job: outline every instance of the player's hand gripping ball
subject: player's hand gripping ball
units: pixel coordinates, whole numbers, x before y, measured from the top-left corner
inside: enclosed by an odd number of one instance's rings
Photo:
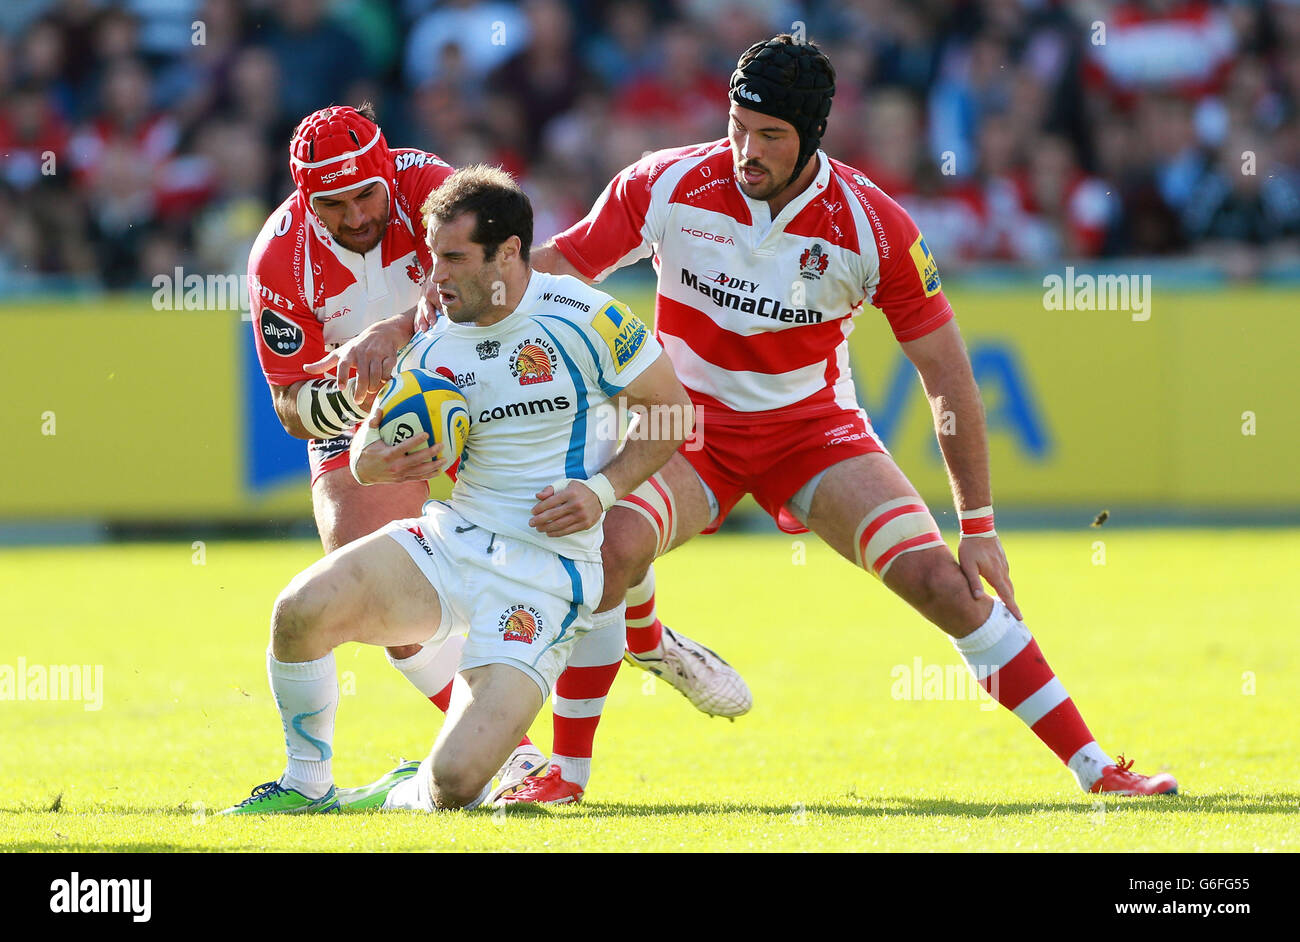
[[[374,407],[383,411],[379,432],[380,439],[387,445],[397,444],[422,432],[429,435],[427,446],[439,443],[443,445],[441,456],[450,467],[461,457],[471,424],[467,400],[454,383],[438,374],[423,369],[409,369],[394,376],[380,392]]]

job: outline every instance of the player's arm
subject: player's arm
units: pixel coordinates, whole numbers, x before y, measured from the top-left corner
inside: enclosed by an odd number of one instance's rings
[[[441,458],[443,446],[439,443],[427,448],[428,433],[421,432],[399,443],[387,446],[378,435],[384,412],[376,407],[367,421],[354,437],[350,449],[350,465],[354,478],[363,485],[386,483],[399,483],[429,480],[444,470],[449,463]]]
[[[375,395],[391,375],[401,348],[410,341],[414,328],[416,312],[414,308],[371,325],[355,338],[320,356],[324,344],[315,317],[298,312],[288,318],[280,314],[281,321],[292,321],[302,332],[301,349],[295,353],[294,360],[307,360],[296,366],[273,363],[263,340],[258,352],[264,365],[270,364],[275,368],[267,373],[275,412],[288,434],[300,439],[329,439],[347,432],[363,419]],[[323,374],[318,378],[277,384],[276,379],[293,373]],[[355,376],[341,387],[337,377],[349,377],[355,370]],[[333,370],[334,376],[322,375]]]
[[[694,425],[694,409],[666,354],[661,352],[654,362],[622,391],[614,402],[636,417],[637,423],[650,423],[650,429],[641,429],[641,434],[629,435],[623,447],[601,471],[612,487],[614,499],[621,499],[633,491],[664,465],[690,435]],[[661,416],[682,416],[682,421],[662,421]]]
[[[396,363],[399,351],[410,341],[415,331],[417,306],[406,311],[381,320],[369,326],[354,338],[342,344],[322,358],[303,367],[306,372],[314,374],[335,373],[337,385],[346,386],[350,397],[362,414],[369,408],[375,395],[389,378]]]
[[[648,434],[629,435],[622,448],[604,468],[586,482],[574,482],[558,493],[550,485],[540,492],[529,524],[548,536],[559,537],[586,530],[596,525],[604,512],[616,500],[626,496],[666,463],[691,433],[694,423],[693,407],[666,354],[660,352],[657,359],[615,397],[640,422],[653,421]],[[666,416],[682,416],[682,421],[661,421]]]
[[[624,169],[610,181],[585,218],[530,252],[529,266],[544,273],[570,275],[590,284],[595,284],[612,271],[650,256],[661,235],[663,196],[658,203],[652,200],[654,171],[657,155],[651,154],[639,162]]]
[[[327,354],[323,327],[290,275],[294,259],[280,236],[289,232],[289,226],[279,225],[273,230],[268,222],[249,255],[248,286],[257,355],[270,389],[277,417],[288,434],[299,439],[331,439],[346,432],[364,417],[367,411],[331,376],[319,375],[343,362],[339,374],[346,380],[351,364],[360,362],[367,371],[385,367],[385,348],[409,336],[414,311],[376,324],[335,351]],[[287,214],[273,217],[288,222]],[[367,387],[373,381],[366,375]]]
[[[350,430],[365,417],[365,411],[358,406],[346,392],[340,390],[332,376],[318,379],[297,381],[288,385],[271,384],[270,389],[276,414],[288,434],[295,438],[325,440],[339,436]]]
[[[299,309],[277,309],[261,304],[253,317],[258,330],[257,352],[269,385],[275,412],[286,432],[295,438],[325,440],[339,436],[350,430],[366,416],[366,409],[358,403],[348,388],[341,388],[333,375],[311,378],[308,374],[324,372],[320,364],[332,364],[342,357],[351,362],[358,354],[343,349],[365,338],[366,332],[333,352],[325,353],[322,328],[314,316]],[[370,343],[357,344],[366,356],[376,348]]]
[[[968,354],[955,320],[949,322],[917,339],[901,343],[902,348],[919,373],[934,417],[938,441],[945,461],[958,512],[991,507],[992,501],[985,415],[979,391],[974,379]],[[958,559],[976,598],[984,597],[980,576],[985,577],[1016,618],[1021,617],[1014,595],[1005,553],[996,535],[988,537],[963,538],[959,545]]]
[[[540,247],[533,247],[530,252],[529,263],[531,268],[545,273],[559,275],[569,275],[580,279],[589,284],[593,284],[594,280],[586,276],[573,265],[560,250],[553,238]]]

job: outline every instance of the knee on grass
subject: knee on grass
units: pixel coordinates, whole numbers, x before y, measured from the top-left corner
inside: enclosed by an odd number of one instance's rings
[[[486,777],[469,768],[463,763],[452,762],[445,758],[435,757],[432,772],[434,800],[439,807],[450,809],[464,808],[472,803],[480,794],[491,777],[491,772]]]

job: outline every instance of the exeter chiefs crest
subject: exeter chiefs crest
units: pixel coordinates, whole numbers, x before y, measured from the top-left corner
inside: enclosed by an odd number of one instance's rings
[[[541,619],[541,613],[531,606],[516,605],[505,612],[499,617],[498,628],[502,635],[504,641],[513,641],[531,644],[537,635]]]
[[[829,257],[825,252],[821,243],[815,242],[801,253],[799,263],[801,269],[800,274],[802,278],[813,280],[818,279],[826,272],[829,262]]]
[[[558,359],[554,346],[544,339],[535,337],[524,340],[516,346],[511,355],[510,362],[511,373],[519,382],[521,386],[553,381]]]

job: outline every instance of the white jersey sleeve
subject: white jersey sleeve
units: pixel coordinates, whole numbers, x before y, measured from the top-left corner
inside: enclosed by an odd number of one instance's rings
[[[544,322],[561,322],[564,326],[557,326],[558,330],[572,332],[582,338],[582,346],[589,355],[576,363],[589,383],[610,398],[617,395],[637,378],[656,360],[662,349],[644,322],[632,312],[626,304],[588,287],[584,293],[590,297],[590,312],[574,311],[575,316],[548,314],[535,315]]]

